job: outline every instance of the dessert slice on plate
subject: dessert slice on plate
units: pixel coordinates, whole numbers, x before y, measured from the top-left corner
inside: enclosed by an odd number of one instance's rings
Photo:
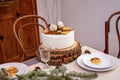
[[[85,65],[92,68],[98,68],[99,69],[113,67],[111,66],[115,65],[115,63],[113,59],[112,59],[108,56],[97,53],[93,53],[89,54],[83,57],[82,60]]]
[[[118,64],[118,59],[112,56],[106,54],[96,53],[92,53],[90,54],[83,54],[78,57],[77,60],[76,60],[79,66],[87,70],[94,71],[108,71],[116,68]]]

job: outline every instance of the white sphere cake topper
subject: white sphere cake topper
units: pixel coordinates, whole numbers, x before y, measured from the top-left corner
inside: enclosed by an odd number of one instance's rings
[[[51,32],[52,31],[57,31],[57,25],[53,24],[51,24],[49,28]]]
[[[58,21],[57,24],[59,29],[63,27],[64,25],[62,21]]]

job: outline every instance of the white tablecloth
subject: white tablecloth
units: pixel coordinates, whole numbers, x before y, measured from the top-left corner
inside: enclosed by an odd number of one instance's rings
[[[118,65],[115,69],[109,71],[101,72],[96,72],[98,73],[98,77],[94,80],[120,80],[120,59],[117,60],[119,60]],[[73,61],[73,62],[66,64],[62,64],[65,65],[69,70],[73,71],[82,72],[91,72],[93,71],[89,71],[82,68],[78,65],[76,61]],[[83,46],[82,48],[82,52],[86,51],[84,50],[89,50],[91,52],[95,52],[100,53],[104,54],[103,53],[99,51],[94,49],[87,46]],[[32,70],[37,66],[43,67],[45,65],[42,63],[36,63],[36,64],[29,66],[29,70]],[[55,67],[54,66],[50,66],[51,69]]]

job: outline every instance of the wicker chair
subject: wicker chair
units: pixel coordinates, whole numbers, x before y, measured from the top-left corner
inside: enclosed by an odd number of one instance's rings
[[[44,29],[45,29],[46,26],[47,28],[48,23],[47,22],[43,17],[36,15],[27,15],[20,17],[14,22],[13,26],[13,30],[15,37],[17,40],[20,46],[24,53],[24,55],[22,52],[22,60],[20,61],[22,61],[26,58],[24,57],[29,57],[32,55],[30,53],[34,54],[33,53],[35,54],[38,48],[39,44],[37,45],[36,46],[33,51],[32,49],[31,51],[27,49],[27,46],[29,45],[26,45],[24,39],[23,40],[24,35],[21,35],[21,32],[25,31],[24,32],[28,29],[23,29],[27,27],[32,27],[30,26],[35,27],[38,29],[38,25],[39,26]],[[31,21],[33,22],[27,22],[26,20],[27,23],[24,22],[23,24],[18,23],[22,21],[28,19],[30,19],[35,20],[36,18],[36,22],[34,21],[35,22]],[[38,21],[39,19],[44,22],[45,27],[41,24],[38,23]],[[37,42],[40,43],[40,42],[41,41]],[[40,40],[39,38],[38,40]]]
[[[105,23],[105,48],[104,52],[108,54],[109,54],[109,38],[110,26],[110,22],[113,17],[117,15],[120,15],[120,11],[119,11],[117,12],[116,12],[111,15],[110,16],[106,22]],[[117,58],[120,58],[120,35],[118,25],[119,19],[120,21],[120,16],[118,16],[118,18],[116,20],[116,30],[118,41],[119,46],[119,50]]]

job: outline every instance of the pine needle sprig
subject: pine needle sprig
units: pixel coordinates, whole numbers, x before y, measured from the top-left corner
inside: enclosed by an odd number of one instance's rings
[[[15,80],[78,80],[75,78],[84,79],[90,80],[96,78],[98,76],[97,73],[83,73],[72,71],[68,71],[66,67],[64,66],[60,66],[59,68],[55,69],[53,69],[48,72],[41,70],[36,71],[32,71],[22,75],[16,75],[16,77],[17,79]],[[10,79],[9,79],[7,75],[0,75],[0,80],[12,80]]]
[[[83,78],[92,79],[98,77],[97,73],[79,73],[74,71],[70,71],[72,72],[66,73],[66,76],[74,77]]]

